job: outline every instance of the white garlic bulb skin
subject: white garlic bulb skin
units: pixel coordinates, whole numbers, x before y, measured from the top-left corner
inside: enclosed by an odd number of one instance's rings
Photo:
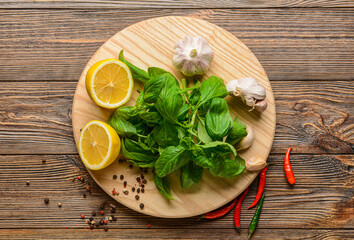
[[[187,36],[178,41],[175,45],[174,50],[174,55],[172,61],[174,67],[180,71],[186,76],[202,75],[207,72],[212,61],[214,57],[214,54],[208,42],[203,38],[199,36]]]
[[[244,103],[248,106],[252,107],[251,111],[252,110],[255,109],[260,112],[262,112],[266,110],[267,106],[267,102],[265,101],[266,95],[266,91],[264,87],[255,79],[251,77],[247,77],[249,78],[243,78],[230,81],[226,86],[227,90],[230,94],[241,98]]]
[[[262,169],[267,166],[266,160],[264,158],[260,157],[253,157],[249,159],[247,159],[245,160],[246,168],[248,171],[257,171]]]

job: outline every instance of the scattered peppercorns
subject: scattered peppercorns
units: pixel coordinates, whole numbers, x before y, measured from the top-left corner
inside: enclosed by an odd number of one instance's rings
[[[141,190],[141,193],[144,193],[145,191],[145,189],[143,187]]]
[[[125,188],[127,185],[127,181],[123,181],[125,182],[123,183]]]
[[[144,208],[144,204],[142,203],[138,206],[142,209]]]
[[[101,224],[99,225],[104,225],[104,220],[102,218],[99,223]]]
[[[58,207],[61,208],[62,207],[62,203],[58,203]]]
[[[29,186],[30,184],[30,182],[28,181],[26,181],[26,185]]]
[[[120,180],[123,180],[124,179],[124,175],[120,175]]]
[[[148,169],[146,169],[148,168],[144,169],[144,173],[148,174],[146,173],[148,173]]]
[[[124,189],[123,192],[126,196],[127,195],[129,194],[129,191],[126,189]]]
[[[92,216],[96,216],[96,211],[92,211]]]
[[[145,188],[145,185],[143,184],[142,183],[141,188]]]
[[[83,197],[86,198],[86,193],[83,193]]]
[[[147,183],[147,180],[145,179],[143,179],[142,183],[145,184]]]
[[[94,218],[92,216],[89,218],[90,222],[94,221]]]
[[[106,225],[104,228],[105,233],[106,232],[108,231],[108,227]]]
[[[113,175],[113,179],[116,180],[117,179],[117,175]]]
[[[46,159],[43,159],[42,162],[44,165],[46,163]]]
[[[138,177],[136,178],[137,182],[140,182],[141,178],[140,180],[140,177]]]
[[[138,200],[139,200],[139,195],[135,195],[135,199]]]
[[[140,193],[140,188],[138,188],[137,191],[137,193]]]
[[[49,198],[44,198],[45,205],[46,204],[50,203],[49,202]]]
[[[143,174],[141,174],[141,179],[144,179],[145,178]]]
[[[135,187],[132,187],[132,192],[135,192]]]
[[[133,165],[129,165],[129,168],[133,168]]]

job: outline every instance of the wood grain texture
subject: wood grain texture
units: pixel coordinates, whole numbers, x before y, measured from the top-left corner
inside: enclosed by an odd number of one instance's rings
[[[129,240],[151,239],[158,240],[183,239],[187,240],[192,239],[236,239],[247,239],[247,229],[242,229],[243,233],[243,236],[238,236],[234,229],[213,229],[212,232],[201,229],[192,230],[172,229],[168,229],[168,231],[161,231],[161,229],[111,229],[106,233],[102,229],[93,231],[80,229],[60,229],[56,230],[52,229],[31,230],[25,229],[27,230],[0,230],[0,238],[5,239],[21,240],[28,239],[74,239],[131,239]],[[284,235],[288,240],[298,240],[300,236],[301,239],[316,240],[343,240],[352,239],[354,236],[353,230],[331,230],[279,229],[258,229],[252,239],[273,240],[284,239]]]
[[[288,147],[293,146],[295,153],[306,153],[310,154],[319,153],[354,153],[353,147],[354,141],[353,97],[354,83],[349,81],[292,81],[290,86],[288,81],[272,81],[272,87],[274,91],[277,110],[277,126],[272,153],[284,153]],[[76,150],[72,134],[71,119],[71,106],[77,82],[0,82],[0,154],[75,154]]]
[[[112,8],[118,8],[122,9],[131,8],[135,9],[150,8],[179,8],[177,9],[186,8],[264,8],[285,7],[289,8],[296,7],[354,7],[353,1],[347,0],[322,0],[318,1],[310,0],[288,0],[284,1],[280,0],[275,0],[271,1],[263,0],[254,1],[250,0],[242,0],[236,1],[228,0],[222,1],[204,0],[196,0],[192,1],[186,0],[146,0],[138,1],[120,0],[116,1],[112,0],[97,0],[88,2],[77,0],[55,0],[39,1],[25,0],[17,1],[5,0],[0,3],[0,8],[55,8]]]
[[[232,118],[239,117],[244,123],[253,127],[255,136],[252,146],[248,149],[239,153],[242,158],[247,159],[257,156],[267,160],[273,142],[276,122],[274,98],[270,84],[266,74],[257,59],[252,53],[240,40],[220,27],[203,20],[187,17],[170,17],[154,18],[132,25],[117,33],[104,43],[96,52],[85,67],[79,80],[75,93],[72,112],[72,122],[75,142],[78,147],[80,131],[89,121],[96,120],[107,122],[112,110],[105,110],[94,103],[88,95],[85,84],[86,74],[91,66],[101,60],[113,58],[118,55],[120,51],[124,50],[125,59],[144,70],[150,67],[159,67],[170,72],[180,81],[185,77],[173,67],[171,60],[173,56],[175,43],[180,39],[189,35],[194,36],[198,35],[207,40],[214,53],[213,61],[206,74],[202,76],[203,80],[214,75],[224,79],[225,84],[234,79],[248,77],[255,77],[264,87],[267,95],[266,99],[268,106],[264,113],[249,112],[249,107],[246,107],[233,97],[226,97]],[[239,176],[235,178],[224,178],[214,177],[206,171],[200,182],[192,188],[182,189],[179,182],[180,175],[179,171],[170,175],[171,193],[175,200],[170,201],[160,194],[155,186],[152,172],[145,176],[150,184],[146,184],[144,198],[146,205],[142,211],[139,206],[140,202],[135,200],[134,196],[113,195],[112,190],[116,184],[110,176],[124,174],[130,181],[128,185],[136,183],[135,179],[140,175],[140,171],[129,171],[128,164],[123,166],[116,161],[108,167],[98,171],[88,171],[104,191],[119,202],[126,206],[142,213],[158,217],[173,218],[193,217],[211,211],[224,205],[242,193],[259,173],[245,171]],[[135,81],[132,95],[130,99],[125,105],[130,106],[134,105],[139,94],[137,90],[144,88],[140,81]],[[213,194],[213,198],[208,197]]]
[[[75,228],[82,229],[85,225],[79,216],[83,214],[89,217],[92,210],[97,210],[99,205],[106,201],[105,216],[110,215],[108,203],[117,204],[117,221],[109,224],[109,228],[130,229],[144,229],[149,222],[154,228],[163,229],[171,229],[176,228],[186,231],[201,229],[212,235],[215,228],[234,229],[232,212],[224,217],[214,221],[205,220],[197,221],[197,217],[180,219],[162,219],[141,214],[125,207],[114,200],[102,191],[88,174],[77,155],[14,155],[10,156],[2,155],[0,159],[0,197],[0,229],[13,228],[19,229],[26,228]],[[266,185],[266,197],[258,227],[262,229],[296,228],[300,229],[330,229],[345,228],[352,229],[354,222],[354,198],[352,188],[354,180],[353,168],[354,164],[354,155],[333,155],[329,156],[319,155],[292,155],[291,159],[297,182],[293,188],[287,184],[282,165],[283,159],[283,154],[277,155],[272,154],[268,162],[276,164],[269,167]],[[254,210],[246,210],[253,200],[257,190],[257,180],[252,185],[242,207],[242,215],[241,226],[246,229],[253,216]],[[72,178],[80,175],[85,178],[85,182],[71,181]],[[122,181],[116,179],[118,191],[123,190]],[[51,202],[46,206],[42,200],[47,196]],[[92,194],[86,192],[86,186],[91,186]],[[64,204],[60,209],[57,205],[58,201]],[[83,198],[82,193],[87,193],[87,197]],[[29,186],[25,185],[27,181],[31,182]],[[142,203],[145,196],[141,194]],[[44,158],[46,163],[42,164]]]
[[[268,76],[272,80],[352,80],[354,75],[354,38],[354,16],[351,9],[220,9],[198,10],[189,9],[179,10],[164,9],[156,10],[150,9],[134,10],[130,9],[102,10],[72,10],[64,9],[59,11],[45,10],[0,10],[0,45],[4,46],[0,55],[0,81],[57,81],[72,81],[78,79],[84,67],[91,56],[104,41],[117,32],[134,23],[153,17],[173,15],[185,15],[205,19],[229,31],[245,43],[259,59]]]

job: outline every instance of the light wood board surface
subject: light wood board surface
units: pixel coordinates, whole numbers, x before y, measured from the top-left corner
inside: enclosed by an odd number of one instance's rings
[[[263,113],[251,112],[238,101],[230,96],[226,98],[230,107],[231,115],[240,117],[244,121],[253,126],[255,133],[255,141],[251,148],[239,154],[246,159],[255,156],[267,158],[272,146],[275,129],[275,105],[271,87],[266,74],[257,59],[247,47],[234,36],[221,28],[205,21],[186,17],[164,17],[147,20],[133,25],[119,32],[102,45],[89,61],[80,78],[75,94],[72,113],[74,136],[77,143],[81,128],[89,121],[94,119],[106,121],[111,112],[97,106],[89,99],[85,87],[85,75],[90,66],[99,60],[117,57],[120,50],[125,50],[125,56],[127,60],[144,69],[151,66],[161,67],[173,73],[180,80],[183,76],[172,67],[173,47],[176,41],[187,35],[200,35],[208,41],[214,51],[215,56],[208,73],[203,78],[215,75],[224,79],[226,83],[233,79],[245,77],[253,77],[260,81],[267,91],[268,109]],[[91,175],[101,187],[105,191],[118,201],[126,206],[142,213],[160,217],[173,218],[189,217],[202,214],[215,209],[227,203],[240,194],[257,176],[257,172],[245,172],[239,177],[228,179],[212,177],[206,170],[201,182],[192,188],[184,190],[180,188],[178,173],[172,174],[171,180],[172,194],[175,200],[171,201],[166,200],[155,188],[151,172],[145,176],[148,182],[145,188],[145,193],[141,193],[139,201],[135,200],[135,194],[130,189],[138,183],[135,179],[141,173],[139,168],[130,169],[127,163],[119,163],[115,161],[111,166],[99,171],[89,171]],[[127,189],[131,192],[127,195],[123,194],[123,181],[111,179],[114,174],[125,176],[124,180],[128,182]],[[143,85],[136,81],[133,94],[127,105],[133,105],[138,94],[136,89],[142,89]],[[112,195],[113,187],[120,193],[117,197]],[[142,211],[139,207],[139,203],[144,203],[145,207]]]

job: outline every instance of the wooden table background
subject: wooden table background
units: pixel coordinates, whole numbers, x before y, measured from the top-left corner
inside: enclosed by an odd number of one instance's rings
[[[117,203],[117,221],[109,224],[109,231],[84,229],[85,224],[80,218],[81,213],[89,216],[102,202],[115,203],[90,178],[78,157],[73,138],[71,122],[71,109],[76,84],[84,67],[91,56],[105,40],[125,27],[148,18],[173,15],[190,16],[207,20],[224,28],[242,40],[258,58],[265,69],[273,87],[277,109],[277,126],[273,147],[268,161],[276,164],[269,168],[266,189],[266,197],[260,221],[254,239],[354,239],[354,199],[353,195],[354,173],[354,82],[354,2],[350,0],[291,0],[259,1],[245,0],[235,1],[193,0],[126,1],[96,0],[88,3],[78,0],[55,1],[1,0],[0,5],[0,223],[0,239],[227,239],[246,239],[248,225],[255,210],[245,210],[255,196],[257,183],[253,184],[243,207],[242,218],[243,236],[238,236],[233,225],[232,214],[215,221],[199,221],[195,218],[179,219],[161,219],[139,214]],[[294,188],[290,188],[284,177],[282,163],[285,151],[290,146],[294,146],[291,158],[297,182]],[[83,199],[86,185],[92,186],[92,194]],[[86,179],[85,183],[70,181],[79,174]],[[47,196],[51,203],[46,206],[42,200]],[[64,204],[58,209],[57,202]],[[26,186],[26,181],[30,181],[30,186]],[[147,229],[147,224],[151,224],[151,229]]]

